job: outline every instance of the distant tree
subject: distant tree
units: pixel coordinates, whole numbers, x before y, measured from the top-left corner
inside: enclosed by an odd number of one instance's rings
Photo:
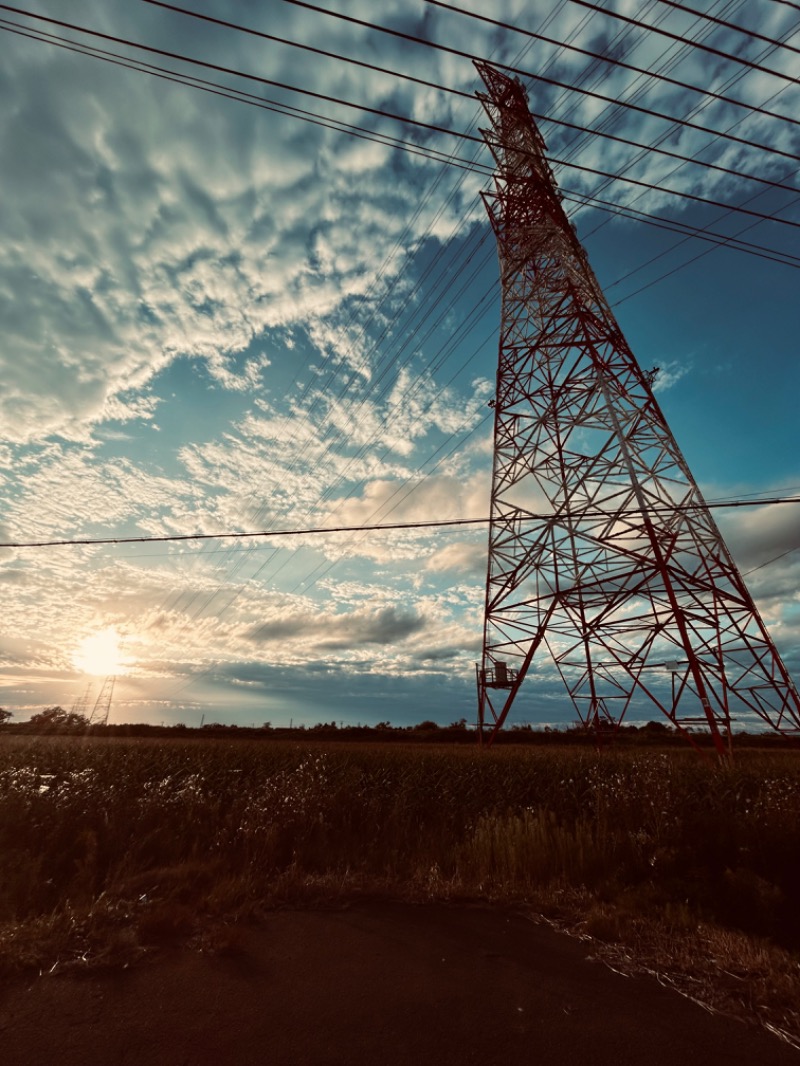
[[[61,728],[65,727],[72,728],[86,727],[90,724],[87,717],[76,712],[66,710],[60,706],[52,706],[31,717],[29,724],[42,729]]]
[[[644,732],[649,734],[662,735],[671,731],[670,727],[663,722],[659,721],[648,721],[643,728]]]
[[[13,716],[13,712],[0,708],[0,726],[1,726],[10,720]]]
[[[391,729],[392,727],[389,721],[383,721],[376,724],[374,728],[377,730],[386,731]]]
[[[463,717],[451,723],[448,727],[449,729],[463,731],[467,729],[467,723],[466,718]]]
[[[415,728],[421,731],[426,731],[437,730],[440,728],[438,724],[430,720],[425,720],[417,725]]]

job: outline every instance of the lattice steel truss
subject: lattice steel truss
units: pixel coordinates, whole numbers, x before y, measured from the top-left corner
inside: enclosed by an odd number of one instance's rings
[[[690,729],[710,733],[719,754],[728,750],[733,722],[766,724],[781,732],[799,732],[799,696],[652,393],[652,373],[643,372],[625,341],[566,214],[522,84],[483,62],[475,64],[489,91],[478,93],[493,127],[482,132],[496,162],[494,189],[483,196],[497,240],[503,296],[495,416],[491,517],[482,663],[477,664],[479,730],[491,740],[502,726],[534,659],[545,677],[559,674],[583,724],[598,731],[616,730],[627,713],[650,716],[656,708],[691,739]]]
[[[104,725],[108,724],[116,680],[116,676],[110,676],[105,678],[99,692],[89,719],[89,724]]]

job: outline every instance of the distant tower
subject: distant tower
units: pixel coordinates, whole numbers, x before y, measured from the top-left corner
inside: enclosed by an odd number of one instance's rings
[[[115,676],[105,678],[102,685],[89,718],[89,723],[93,724],[106,725],[109,717],[115,684],[116,680]]]
[[[71,712],[85,717],[92,686],[90,681],[83,692],[75,700],[71,708]]]
[[[490,742],[503,724],[534,660],[548,679],[561,679],[582,723],[598,732],[615,731],[628,711],[638,718],[660,712],[688,737],[687,726],[710,734],[720,755],[729,748],[732,722],[766,724],[783,733],[799,732],[800,698],[652,393],[653,372],[642,372],[622,335],[565,212],[521,83],[481,61],[475,64],[489,92],[478,93],[493,127],[482,133],[496,161],[494,189],[483,196],[497,240],[503,293],[495,415],[488,567],[482,661],[477,665],[479,730]]]

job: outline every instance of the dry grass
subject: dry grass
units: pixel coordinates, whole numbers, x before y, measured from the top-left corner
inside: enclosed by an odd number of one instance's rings
[[[482,753],[461,747],[439,750],[251,742],[107,741],[1,738],[0,751],[0,971],[43,971],[131,965],[163,946],[180,942],[212,954],[237,951],[237,926],[278,905],[343,906],[362,896],[449,900],[480,899],[514,903],[596,943],[596,951],[618,969],[649,973],[718,1010],[752,1017],[800,1042],[796,1005],[800,1000],[800,920],[794,903],[800,891],[800,761],[796,756],[747,754],[735,765],[710,769],[690,752],[593,754],[584,751],[511,749]]]

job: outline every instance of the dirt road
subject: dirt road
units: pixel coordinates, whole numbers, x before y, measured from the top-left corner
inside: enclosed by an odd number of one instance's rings
[[[131,970],[86,977],[56,977],[8,983],[0,992],[0,1061],[6,1066],[325,1066],[446,1066],[534,1064],[538,1066],[689,1066],[724,1063],[728,1066],[800,1066],[800,1054],[766,1033],[713,1015],[648,979],[626,978],[587,958],[590,947],[522,917],[499,910],[447,906],[370,903],[339,911],[278,911],[243,933],[240,950],[228,957],[208,957],[185,950],[167,951]]]

